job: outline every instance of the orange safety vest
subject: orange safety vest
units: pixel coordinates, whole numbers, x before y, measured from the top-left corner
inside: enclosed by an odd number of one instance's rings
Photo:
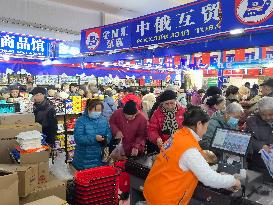
[[[197,148],[202,154],[202,150],[199,145],[197,141],[189,129],[185,127],[175,133],[173,137],[169,138],[164,144],[163,147],[164,149],[159,153],[151,170],[145,182],[144,187],[144,195],[148,204],[149,205],[187,205],[191,198],[197,185],[198,181],[197,177],[190,171],[183,171],[179,166],[179,160],[182,154],[187,150],[191,148]]]

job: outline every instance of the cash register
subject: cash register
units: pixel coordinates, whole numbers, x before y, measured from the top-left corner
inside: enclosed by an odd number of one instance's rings
[[[217,172],[221,173],[225,173],[233,175],[236,174],[240,174],[241,170],[245,170],[247,167],[246,162],[246,158],[249,145],[251,137],[250,133],[241,132],[236,130],[232,130],[220,128],[217,128],[214,134],[214,136],[211,145],[212,150],[214,150],[218,153],[220,153],[219,156],[219,160],[218,165]]]

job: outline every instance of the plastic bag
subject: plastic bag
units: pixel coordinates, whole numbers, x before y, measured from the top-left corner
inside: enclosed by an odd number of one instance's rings
[[[125,157],[125,153],[122,143],[122,141],[120,141],[120,142],[112,152],[110,156],[114,161],[119,161],[127,159],[126,155]]]
[[[59,153],[57,153],[57,155],[55,159],[54,160],[54,165],[50,160],[50,164],[49,168],[52,173],[57,179],[62,180],[71,180],[73,179],[73,175],[70,169],[68,164],[65,163],[65,158],[66,160],[65,153],[63,152]]]
[[[268,171],[272,178],[273,178],[273,155],[272,151],[271,153],[269,153],[265,150],[263,149],[259,152],[261,153],[261,157],[263,160],[268,170]],[[273,146],[271,146],[271,149],[273,149]]]

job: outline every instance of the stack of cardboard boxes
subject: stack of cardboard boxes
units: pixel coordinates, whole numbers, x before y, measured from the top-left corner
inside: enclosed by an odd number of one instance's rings
[[[29,131],[36,130],[40,132],[42,131],[40,125],[35,123],[34,114],[0,114],[0,170],[2,170],[2,175],[0,172],[0,196],[8,196],[3,200],[1,198],[1,204],[18,205],[29,203],[40,199],[54,195],[62,199],[66,200],[66,183],[62,181],[53,178],[49,173],[49,153],[45,151],[23,154],[20,155],[20,164],[16,163],[10,156],[10,150],[17,146],[16,137],[19,133]],[[18,195],[20,197],[19,201]]]

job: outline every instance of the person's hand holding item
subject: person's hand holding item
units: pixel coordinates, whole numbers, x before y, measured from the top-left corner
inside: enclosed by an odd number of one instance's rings
[[[261,148],[264,149],[266,152],[271,153],[272,151],[272,150],[270,146],[266,145],[265,145]]]
[[[103,137],[100,135],[96,135],[96,140],[99,142],[104,141],[104,137]]]
[[[240,190],[241,186],[241,183],[239,179],[236,179],[236,181],[234,185],[235,186],[233,186],[230,188],[228,189],[233,192],[238,192],[236,191]]]
[[[132,151],[131,155],[133,156],[137,156],[138,154],[138,149],[137,148],[133,148]]]
[[[163,140],[161,138],[157,138],[157,145],[160,149],[163,145]]]
[[[121,131],[118,131],[116,134],[116,139],[122,139],[124,137]]]

